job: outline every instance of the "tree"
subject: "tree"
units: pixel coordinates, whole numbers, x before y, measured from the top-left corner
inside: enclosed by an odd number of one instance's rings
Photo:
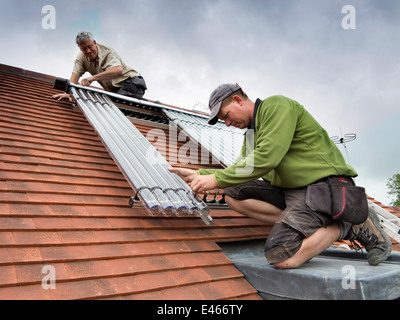
[[[389,178],[387,184],[386,184],[389,190],[388,189],[388,194],[394,196],[395,196],[395,200],[390,203],[391,205],[400,207],[400,175],[399,173],[392,175],[392,178]]]

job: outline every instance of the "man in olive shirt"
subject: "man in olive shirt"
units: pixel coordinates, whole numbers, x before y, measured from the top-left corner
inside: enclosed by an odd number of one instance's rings
[[[78,55],[75,61],[72,74],[70,80],[73,83],[77,84],[84,73],[88,72],[92,75],[81,80],[80,84],[84,86],[89,86],[92,82],[97,81],[105,90],[116,93],[140,99],[142,98],[147,88],[143,77],[135,70],[127,66],[116,52],[112,49],[96,42],[90,32],[79,32],[76,38],[76,42],[81,51]],[[68,94],[64,93],[52,96],[58,99],[70,98]]]
[[[369,264],[376,265],[385,260],[391,251],[391,243],[387,236],[379,227],[379,222],[375,213],[369,212],[369,217],[363,224],[357,225],[342,221],[334,220],[328,212],[332,204],[331,196],[323,198],[327,193],[320,190],[328,190],[328,177],[338,176],[350,186],[355,186],[352,177],[357,176],[356,170],[346,164],[342,155],[327,133],[311,115],[298,102],[282,96],[274,96],[264,100],[251,101],[238,85],[225,84],[218,87],[211,95],[209,124],[213,125],[220,119],[228,126],[232,125],[242,129],[249,128],[253,135],[246,134],[246,138],[252,137],[254,142],[245,141],[240,157],[235,164],[224,169],[201,169],[197,171],[180,168],[170,169],[189,183],[194,192],[202,192],[216,188],[223,188],[227,204],[233,209],[248,216],[274,225],[266,242],[265,254],[269,263],[279,268],[295,268],[317,255],[339,239],[356,240],[367,248]],[[317,202],[324,207],[315,208],[310,204]]]

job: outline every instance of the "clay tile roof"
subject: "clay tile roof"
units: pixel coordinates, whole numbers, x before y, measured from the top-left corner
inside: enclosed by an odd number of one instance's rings
[[[139,203],[129,207],[129,198],[133,195],[132,190],[95,132],[78,108],[67,102],[55,101],[51,96],[59,91],[52,89],[54,77],[0,64],[0,299],[100,299],[105,298],[128,299],[260,299],[256,291],[223,253],[217,242],[266,238],[271,227],[224,208],[213,208],[210,213],[214,220],[213,225],[206,226],[199,217],[151,217]],[[161,124],[138,119],[135,125],[145,133]],[[56,289],[43,290],[43,284],[52,284],[46,277],[55,271]]]

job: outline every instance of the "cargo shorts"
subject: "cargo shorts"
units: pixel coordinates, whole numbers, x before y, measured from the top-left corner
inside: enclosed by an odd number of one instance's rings
[[[300,248],[304,239],[310,236],[320,228],[325,227],[334,222],[332,216],[328,214],[311,210],[306,201],[308,188],[286,189],[273,186],[267,180],[257,180],[248,183],[228,188],[224,190],[225,194],[237,200],[254,199],[265,201],[283,210],[276,223],[271,230],[266,242],[265,249],[265,255],[269,264],[275,264],[286,260],[293,256]],[[346,222],[336,221],[340,227],[341,231],[340,239],[344,239],[352,225]],[[315,183],[327,183],[323,179]]]

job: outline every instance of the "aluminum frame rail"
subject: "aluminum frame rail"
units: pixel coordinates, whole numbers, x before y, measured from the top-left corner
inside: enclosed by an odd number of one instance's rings
[[[198,214],[207,225],[212,222],[207,205],[193,194],[191,188],[178,176],[167,169],[171,166],[141,133],[123,114],[107,95],[83,89],[78,86],[70,85],[70,92],[77,102],[85,116],[100,136],[104,144],[130,184],[133,189],[137,191],[137,196],[149,213],[151,215],[163,214],[164,216],[179,215],[183,213],[189,215],[194,215]]]
[[[69,92],[70,88],[73,87],[79,89],[83,89],[83,90],[101,94],[101,95],[105,95],[115,100],[128,103],[132,103],[136,105],[140,105],[152,108],[159,110],[169,110],[176,111],[176,107],[171,107],[165,104],[162,104],[145,100],[138,99],[131,97],[122,95],[104,90],[99,88],[93,87],[87,87],[72,83],[67,79],[56,77],[54,81],[53,88],[56,89],[67,92]],[[182,113],[192,115],[193,113],[192,111],[183,109],[178,109]],[[196,113],[197,116],[208,120],[208,115],[204,115]]]

